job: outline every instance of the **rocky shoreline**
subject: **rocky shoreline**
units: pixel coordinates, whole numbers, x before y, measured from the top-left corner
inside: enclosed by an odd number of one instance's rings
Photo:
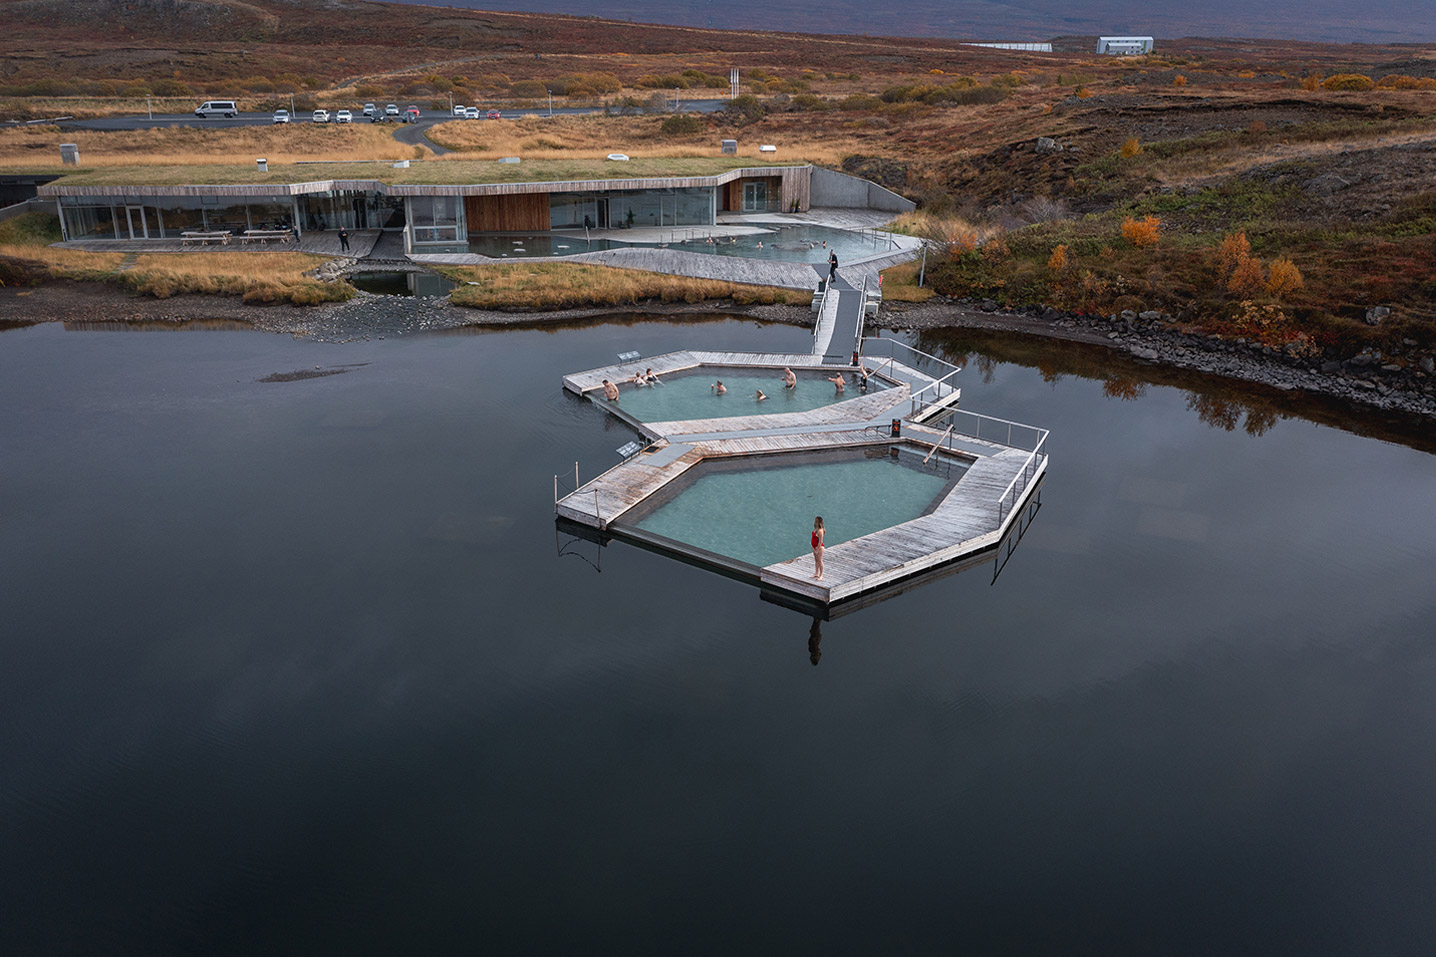
[[[1104,317],[1081,316],[1039,306],[1004,312],[991,303],[934,299],[921,304],[885,303],[875,325],[897,331],[969,328],[1070,340],[1120,350],[1136,360],[1264,385],[1281,391],[1313,393],[1383,410],[1436,417],[1436,379],[1430,357],[1386,356],[1369,349],[1351,356],[1313,355],[1183,330],[1171,317],[1158,313],[1125,313]],[[164,300],[135,297],[102,283],[59,282],[28,289],[0,289],[0,323],[22,325],[38,322],[186,322],[228,320],[243,322],[259,330],[328,342],[350,342],[477,326],[525,326],[557,324],[619,314],[663,316],[745,316],[766,321],[810,326],[813,314],[806,306],[746,304],[724,301],[691,304],[655,302],[624,306],[527,313],[486,311],[454,306],[442,297],[403,298],[360,293],[348,302],[308,307],[246,305],[236,297],[180,296]]]

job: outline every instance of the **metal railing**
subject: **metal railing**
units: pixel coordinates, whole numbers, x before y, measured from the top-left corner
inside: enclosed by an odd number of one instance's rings
[[[909,416],[916,416],[929,407],[961,391],[949,382],[957,373],[962,372],[961,368],[930,354],[914,348],[896,339],[880,338],[859,338],[859,354],[884,353],[891,360],[901,361],[910,368],[926,376],[931,382],[909,395]]]
[[[1045,455],[1044,449],[1050,430],[956,408],[943,414],[942,419],[949,419],[949,450],[956,435],[966,435],[994,444],[1030,452],[1022,466],[997,499],[997,504],[999,522],[1004,522],[1036,473]],[[966,426],[960,429],[959,422]]]

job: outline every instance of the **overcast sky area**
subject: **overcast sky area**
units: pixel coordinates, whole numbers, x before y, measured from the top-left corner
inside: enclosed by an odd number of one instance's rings
[[[1149,35],[1169,39],[1194,36],[1268,38],[1330,42],[1419,43],[1436,41],[1436,0],[1190,0],[893,0],[677,0],[430,0],[426,5],[490,10],[547,12],[725,29],[758,29],[810,33],[867,33],[891,36],[930,36],[993,41],[1044,40],[1063,35]]]

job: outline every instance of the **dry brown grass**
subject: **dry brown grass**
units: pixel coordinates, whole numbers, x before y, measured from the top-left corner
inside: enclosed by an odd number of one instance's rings
[[[441,267],[442,274],[462,284],[451,293],[451,300],[457,305],[496,310],[545,310],[599,306],[618,306],[656,299],[666,302],[695,302],[732,299],[744,303],[795,303],[809,301],[811,293],[763,286],[754,286],[578,263],[523,263],[464,267]]]
[[[519,156],[525,159],[600,159],[615,151],[639,158],[675,158],[720,156],[720,139],[733,135],[715,125],[697,134],[674,136],[660,133],[661,116],[588,116],[527,117],[511,120],[450,121],[431,128],[426,135],[437,144],[458,151],[452,159],[471,159],[474,152],[493,157]],[[812,162],[836,165],[851,151],[851,143],[836,135],[814,135],[765,127],[762,133],[739,138],[739,155],[762,161]],[[763,143],[778,146],[777,154],[758,152]]]
[[[25,167],[58,163],[60,143],[74,143],[79,147],[81,163],[87,167],[252,164],[257,157],[265,157],[273,164],[293,163],[304,160],[378,160],[417,159],[431,155],[429,150],[394,141],[391,128],[366,124],[326,125],[298,122],[282,125],[211,129],[180,127],[125,131],[64,131],[52,126],[25,127],[0,131],[0,167]]]
[[[914,262],[897,265],[881,271],[882,288],[882,297],[885,302],[925,302],[935,294],[930,286],[919,287],[917,283],[919,274],[919,264]]]
[[[58,278],[81,279],[95,279],[105,277],[113,273],[123,259],[123,253],[96,253],[39,246],[6,244],[0,246],[0,257],[8,257],[43,264],[51,277]]]
[[[140,254],[131,268],[120,275],[124,283],[137,292],[163,298],[183,293],[242,295],[247,302],[291,302],[303,305],[346,300],[355,293],[347,283],[322,283],[303,274],[327,259],[322,256],[293,252],[232,253],[228,252],[197,252],[172,254],[156,253]]]

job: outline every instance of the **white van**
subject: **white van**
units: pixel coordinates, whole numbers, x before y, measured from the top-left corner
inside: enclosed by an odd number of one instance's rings
[[[223,116],[233,118],[239,112],[235,101],[218,100],[205,102],[195,110],[195,115],[202,117]]]

